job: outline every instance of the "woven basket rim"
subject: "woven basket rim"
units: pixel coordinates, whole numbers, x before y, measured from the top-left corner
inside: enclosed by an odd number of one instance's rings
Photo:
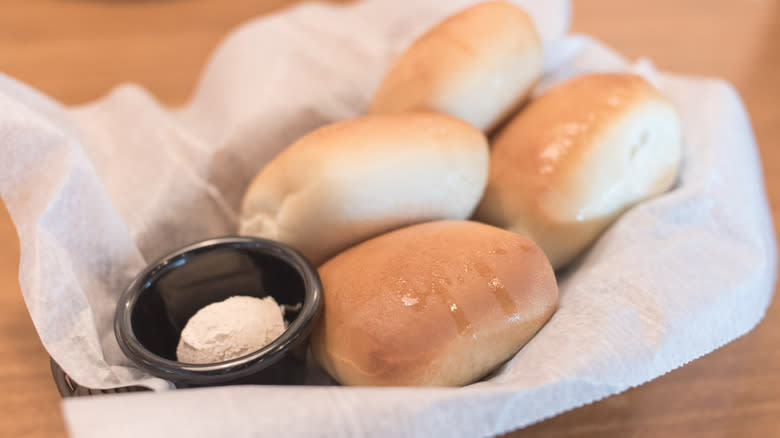
[[[63,398],[85,396],[112,394],[143,391],[147,391],[150,389],[140,386],[131,386],[108,389],[95,389],[80,385],[71,378],[56,362],[53,358],[50,358],[50,367],[53,379],[59,393]]]

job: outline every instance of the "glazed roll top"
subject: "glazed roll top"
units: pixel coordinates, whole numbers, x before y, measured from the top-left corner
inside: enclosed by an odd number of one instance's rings
[[[316,359],[330,375],[343,384],[380,386],[463,385],[481,378],[512,356],[542,327],[556,309],[558,297],[555,275],[545,255],[534,243],[523,237],[488,225],[466,221],[439,221],[415,225],[388,233],[351,248],[327,262],[319,270],[324,289],[324,312],[312,335],[312,351]]]
[[[506,1],[488,1],[461,11],[441,22],[419,38],[401,55],[387,73],[377,91],[370,108],[371,113],[393,113],[419,109],[440,111],[460,118],[487,132],[518,107],[542,73],[542,46],[534,24],[526,12]]]
[[[555,268],[563,267],[584,250],[621,213],[638,202],[668,190],[675,181],[682,155],[680,121],[673,104],[648,82],[637,75],[622,73],[600,73],[580,76],[557,85],[532,102],[498,133],[491,150],[489,184],[474,218],[532,238],[545,251]]]

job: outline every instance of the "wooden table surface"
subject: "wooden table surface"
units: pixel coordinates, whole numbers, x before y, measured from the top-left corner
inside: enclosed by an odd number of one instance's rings
[[[249,18],[283,7],[291,2],[283,0],[156,0],[0,0],[0,71],[17,78],[69,105],[96,99],[120,82],[132,81],[150,89],[161,101],[175,105],[186,100],[210,52],[228,31]],[[780,217],[780,8],[774,0],[666,0],[650,2],[627,2],[623,0],[574,0],[573,31],[593,35],[630,57],[648,56],[663,70],[725,78],[735,85],[748,107],[761,151],[768,194],[775,219]],[[515,437],[780,437],[780,306],[775,300],[765,319],[753,332],[709,355],[640,387],[511,434]],[[23,302],[17,281],[18,239],[4,206],[0,203],[0,424],[0,437],[65,437],[58,395],[50,377],[48,358],[39,341]]]

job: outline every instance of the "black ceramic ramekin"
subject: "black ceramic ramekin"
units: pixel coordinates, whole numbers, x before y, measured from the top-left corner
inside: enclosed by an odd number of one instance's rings
[[[293,384],[304,365],[302,360],[307,338],[322,306],[322,286],[316,270],[301,254],[287,246],[270,240],[248,237],[222,237],[194,243],[170,254],[153,263],[140,273],[122,294],[119,300],[114,321],[115,335],[122,350],[137,366],[153,375],[172,381],[178,386],[193,386],[242,383]],[[189,318],[205,306],[237,295],[264,297],[270,295],[280,304],[288,308],[301,304],[300,309],[286,312],[284,319],[290,323],[284,333],[265,347],[239,358],[212,364],[189,364],[176,361],[176,350],[181,332]]]

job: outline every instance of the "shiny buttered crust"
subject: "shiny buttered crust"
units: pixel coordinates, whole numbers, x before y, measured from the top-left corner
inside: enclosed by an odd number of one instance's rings
[[[346,248],[381,233],[413,223],[438,219],[464,219],[472,214],[486,186],[488,166],[488,151],[487,140],[482,132],[465,122],[447,115],[431,113],[407,113],[394,115],[371,115],[322,127],[301,138],[269,163],[254,179],[245,193],[242,206],[240,234],[273,239],[295,247],[317,265]]]
[[[387,73],[378,90],[370,107],[370,113],[393,113],[417,109],[428,109],[443,112],[465,120],[485,131],[489,130],[521,104],[542,73],[542,46],[533,22],[526,12],[506,1],[489,1],[466,9],[448,18],[417,39],[399,58]]]
[[[498,134],[492,146],[488,188],[475,215],[476,219],[529,237],[542,247],[556,269],[567,264],[586,247],[622,212],[635,203],[668,190],[675,181],[682,155],[680,119],[672,103],[643,78],[633,74],[605,73],[583,75],[557,85],[532,102]]]
[[[545,324],[557,307],[558,291],[553,270],[540,248],[524,237],[482,223],[463,221],[438,221],[407,227],[375,238],[341,253],[319,269],[325,292],[323,314],[311,337],[312,352],[319,363],[337,381],[350,385],[393,386],[452,386],[468,384],[484,376],[511,357]]]

